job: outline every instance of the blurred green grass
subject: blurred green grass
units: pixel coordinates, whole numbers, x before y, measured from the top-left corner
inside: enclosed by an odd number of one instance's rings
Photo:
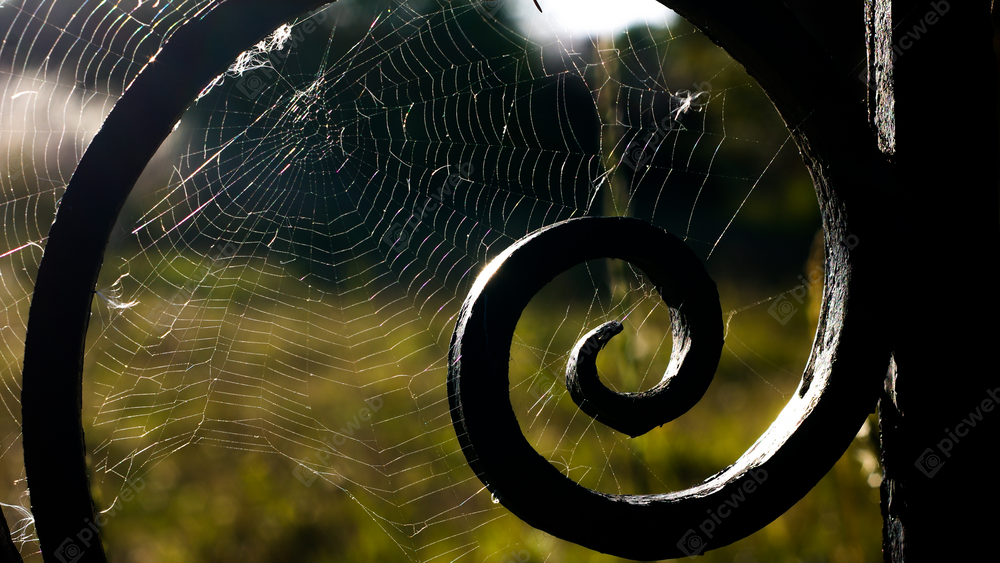
[[[618,560],[539,533],[491,502],[466,464],[451,428],[444,388],[449,322],[434,315],[441,307],[457,309],[455,301],[437,295],[416,310],[402,287],[367,296],[361,281],[351,287],[315,288],[243,256],[180,306],[169,305],[189,279],[196,279],[205,254],[189,247],[165,259],[137,252],[127,266],[132,280],[151,280],[139,305],[118,313],[97,302],[94,314],[109,331],[91,330],[90,344],[125,352],[87,355],[85,409],[96,505],[103,511],[115,504],[125,476],[139,476],[146,485],[132,501],[121,500],[103,534],[112,561],[421,561],[430,559],[493,562],[554,561],[609,562]],[[512,353],[511,400],[526,435],[536,448],[582,484],[610,493],[666,492],[693,485],[732,463],[769,426],[798,383],[815,330],[818,288],[787,324],[777,323],[762,300],[790,289],[818,266],[817,245],[805,252],[818,223],[814,196],[800,160],[789,147],[778,155],[768,173],[781,180],[761,183],[708,267],[720,287],[724,311],[733,311],[721,364],[706,397],[685,416],[640,438],[628,439],[580,415],[561,385],[566,355],[583,330],[628,313],[626,328],[599,357],[601,376],[623,391],[648,388],[660,378],[669,357],[669,317],[656,298],[629,270],[619,270],[627,288],[605,289],[607,264],[594,263],[565,274],[539,294],[522,316]],[[692,188],[718,189],[700,202],[690,243],[703,256],[735,211],[786,133],[763,95],[737,65],[685,23],[671,30],[671,63],[663,68],[663,82],[686,86],[710,76],[716,93],[725,93],[726,154],[713,169],[711,143],[684,138],[679,161],[653,163],[675,174],[669,189],[656,172],[626,189],[633,210],[681,232],[693,209]],[[828,475],[800,502],[773,523],[739,543],[704,554],[704,562],[881,562],[876,453],[870,436],[857,439]],[[325,444],[376,396],[385,403],[328,460],[320,457]],[[17,428],[7,424],[2,475],[9,484],[22,477]],[[4,270],[5,283],[30,288],[32,269]],[[656,50],[642,51],[643,36],[630,36],[638,60],[660,64]],[[420,519],[459,504],[461,516],[440,516],[426,528]],[[3,340],[12,358],[21,344],[15,332],[5,331]],[[9,326],[26,317],[26,301],[10,309]],[[325,473],[306,485],[303,464]],[[100,288],[111,284],[119,274],[107,267]],[[503,54],[503,47],[484,40],[484,49]],[[144,465],[117,464],[140,454]],[[220,398],[210,405],[203,398],[210,392]],[[134,378],[121,395],[120,380]],[[307,410],[325,429],[302,416]]]
[[[531,561],[617,561],[532,530],[480,492],[463,504],[463,512],[480,518],[441,519],[428,532],[417,525],[401,531],[396,522],[416,522],[436,502],[444,509],[454,504],[452,488],[475,491],[477,482],[460,452],[442,402],[446,351],[419,328],[404,321],[415,312],[404,308],[390,315],[402,324],[391,340],[396,348],[391,368],[376,360],[354,377],[355,385],[342,373],[327,374],[329,387],[312,387],[307,401],[312,411],[328,413],[332,429],[358,413],[366,397],[381,396],[386,402],[339,452],[346,458],[329,462],[333,471],[306,486],[294,476],[301,460],[315,460],[316,445],[302,438],[276,447],[278,454],[259,451],[259,444],[203,441],[179,449],[141,473],[147,487],[133,501],[123,503],[103,532],[113,561],[269,561],[291,557],[304,561],[406,561],[436,558],[506,562],[527,552]],[[634,290],[611,296],[579,282],[603,271],[603,264],[591,262],[559,277],[536,297],[521,318],[512,350],[511,399],[526,435],[536,448],[584,485],[610,493],[665,492],[690,486],[731,464],[766,429],[797,385],[815,327],[815,311],[804,311],[782,326],[767,313],[766,303],[736,314],[728,325],[727,346],[714,381],[704,399],[684,417],[635,440],[625,438],[578,413],[561,384],[566,354],[583,330],[627,310],[626,329],[599,357],[599,370],[610,384],[629,390],[647,388],[659,379],[669,357],[669,317],[654,293],[640,289],[641,278],[626,278]],[[868,484],[873,448],[868,438],[857,440],[829,474],[788,513],[744,541],[706,554],[704,561],[773,562],[797,561],[874,562],[881,559],[877,489]],[[312,322],[315,332],[297,348],[269,349],[261,363],[303,364],[307,347],[350,326],[361,333],[379,323],[376,315],[353,320],[318,315],[272,302],[258,285],[258,293],[235,298],[232,289],[218,288],[222,300],[233,300],[242,313],[259,309],[276,318]],[[336,351],[339,359],[358,368],[378,357],[387,340],[363,338]],[[110,442],[113,427],[125,426],[117,413],[112,424],[88,428],[88,443],[105,443],[111,459],[128,457],[129,434]],[[183,342],[215,315],[223,328],[220,341],[239,342],[219,313],[202,306],[200,315],[176,321],[174,329]],[[120,481],[98,475],[94,489],[97,506],[107,509],[119,491]],[[433,477],[393,492],[391,475],[434,465]],[[735,302],[748,302],[739,292],[761,295],[735,280],[718,280],[722,293]],[[214,418],[236,420],[246,415],[246,405],[230,405],[231,412],[217,411]],[[259,326],[244,320],[239,330],[267,329],[273,335],[294,327]],[[435,447],[415,450],[405,442],[416,436]],[[143,428],[158,428],[165,418],[144,420]],[[479,549],[467,556],[471,534]],[[213,410],[198,402],[191,413]],[[810,309],[819,307],[813,291]]]

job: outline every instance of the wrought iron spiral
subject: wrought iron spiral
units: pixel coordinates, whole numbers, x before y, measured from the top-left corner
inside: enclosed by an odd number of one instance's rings
[[[667,305],[672,319],[673,347],[670,363],[662,380],[650,390],[637,393],[617,393],[604,386],[598,379],[595,362],[598,351],[623,328],[619,322],[611,321],[585,335],[574,348],[567,367],[566,384],[574,401],[582,410],[607,425],[633,437],[641,435],[684,414],[701,399],[712,380],[723,346],[722,314],[716,286],[692,251],[676,237],[639,219],[620,217],[570,219],[544,228],[512,245],[488,266],[468,296],[459,318],[450,351],[449,391],[458,390],[462,371],[476,373],[466,379],[461,393],[450,392],[455,427],[466,429],[471,417],[474,423],[483,405],[474,402],[490,389],[501,393],[506,387],[506,358],[514,328],[521,312],[533,295],[556,276],[576,264],[601,257],[623,259],[643,269]],[[463,447],[474,447],[463,440]]]
[[[850,98],[845,84],[830,84],[822,77],[834,74],[828,58],[782,5],[776,2],[747,3],[664,1],[732,53],[764,87],[787,123],[816,184],[825,233],[826,259],[823,301],[816,338],[798,390],[768,430],[734,464],[689,490],[662,494],[610,495],[590,490],[569,479],[532,448],[521,433],[509,400],[508,363],[510,341],[520,313],[533,294],[555,275],[578,262],[601,257],[623,258],[640,267],[656,284],[673,315],[674,356],[661,384],[644,394],[617,394],[601,386],[593,364],[596,354],[621,328],[615,321],[592,330],[573,349],[567,371],[567,387],[578,407],[598,420],[633,437],[686,412],[704,393],[718,360],[721,318],[713,284],[667,234],[637,220],[620,218],[584,219],[560,223],[527,236],[496,258],[480,276],[464,304],[452,338],[448,384],[453,423],[469,465],[498,501],[529,524],[562,538],[602,552],[642,561],[695,555],[742,539],[776,519],[810,490],[842,454],[875,404],[889,358],[889,345],[872,336],[885,322],[876,287],[883,242],[874,227],[882,207],[866,186],[882,181],[887,169],[874,148],[840,140],[869,136],[865,121],[836,101]],[[864,248],[842,243],[849,236],[866,239]],[[642,254],[639,246],[670,250]],[[765,21],[756,16],[766,4],[769,15]]]
[[[625,260],[640,268],[654,285],[671,312],[673,339],[672,359],[660,384],[642,393],[616,393],[599,382],[594,362],[598,351],[621,329],[621,323],[609,322],[585,335],[574,348],[567,369],[566,384],[579,408],[607,425],[635,437],[683,415],[701,399],[712,380],[723,348],[722,315],[717,288],[694,253],[679,239],[640,219],[620,217],[570,219],[544,228],[511,245],[484,269],[462,307],[450,347],[448,389],[453,423],[467,461],[498,501],[529,523],[564,538],[589,547],[627,557],[644,558],[645,550],[635,550],[642,538],[655,533],[675,504],[667,495],[608,495],[584,489],[557,471],[549,462],[534,452],[521,433],[509,401],[508,359],[515,326],[528,301],[549,281],[576,264],[603,257]]]
[[[545,281],[533,277],[520,289],[509,280],[552,242],[575,232],[580,238],[563,244],[551,272],[591,257],[611,256],[633,262],[657,280],[664,300],[674,311],[675,356],[664,380],[646,395],[622,397],[603,390],[590,371],[597,348],[617,330],[613,325],[599,328],[575,348],[576,375],[569,375],[572,396],[601,421],[634,435],[681,415],[700,398],[711,379],[721,346],[721,317],[714,285],[683,245],[662,231],[630,218],[569,221],[542,231],[506,251],[479,281],[464,309],[452,346],[449,390],[458,437],[470,464],[503,504],[531,525],[597,550],[637,559],[661,559],[728,544],[760,529],[801,498],[839,458],[874,405],[889,356],[888,343],[869,338],[884,320],[880,310],[879,234],[869,226],[881,219],[867,184],[879,183],[881,161],[877,152],[841,140],[865,136],[867,121],[842,106],[846,85],[830,84],[828,76],[839,75],[816,42],[778,0],[735,2],[728,0],[664,0],[728,50],[761,83],[784,118],[814,177],[827,240],[827,266],[820,326],[799,390],[769,430],[733,465],[699,486],[680,493],[626,496],[597,494],[566,478],[528,445],[520,434],[507,395],[506,369],[510,338],[521,307]],[[322,0],[229,0],[178,30],[128,88],[85,153],[63,197],[38,272],[25,341],[22,405],[26,472],[42,555],[52,560],[61,541],[80,532],[94,518],[81,416],[83,352],[94,289],[107,242],[119,211],[146,163],[199,92],[244,50],[290,18],[328,3]],[[736,494],[746,500],[724,522],[706,525],[706,514],[719,513]],[[632,236],[651,237],[661,243],[663,255],[647,256],[637,251]],[[106,561],[98,534],[78,562]],[[849,232],[865,241],[857,251],[837,245]],[[622,412],[622,405],[645,404],[638,417]],[[229,23],[238,14],[248,24],[235,29]],[[593,246],[581,248],[578,240],[589,240]]]
[[[747,534],[746,519],[720,517],[752,504],[749,493],[766,500],[779,485],[770,480],[767,459],[751,459],[730,468],[703,485],[679,494],[627,495],[604,494],[579,486],[532,449],[522,434],[509,399],[508,357],[516,323],[531,298],[557,275],[579,263],[603,257],[625,260],[643,270],[671,312],[673,340],[671,361],[662,380],[652,389],[639,393],[617,393],[600,384],[594,363],[598,352],[622,327],[614,320],[587,333],[574,347],[567,366],[566,385],[574,401],[583,411],[615,429],[635,437],[684,414],[701,399],[712,380],[723,346],[722,315],[717,288],[694,253],[676,237],[642,220],[622,217],[571,219],[543,228],[511,245],[483,270],[463,304],[452,339],[449,357],[448,393],[453,423],[468,463],[499,502],[530,524],[552,534],[596,550],[634,559],[658,559],[681,556],[724,545]],[[666,534],[669,541],[662,543],[648,540]]]
[[[532,448],[520,430],[509,396],[509,352],[518,318],[533,296],[559,274],[580,263],[599,258],[623,259],[643,270],[671,312],[673,340],[672,358],[663,378],[653,389],[639,393],[617,393],[600,383],[594,362],[598,353],[623,327],[613,320],[585,334],[573,348],[567,366],[566,385],[576,405],[597,420],[630,436],[641,435],[684,414],[701,399],[712,380],[723,346],[722,316],[717,288],[694,253],[676,237],[642,220],[623,217],[592,217],[567,220],[541,229],[509,246],[483,270],[463,304],[452,338],[449,356],[448,392],[453,424],[467,462],[495,499],[529,524],[567,540],[613,555],[642,560],[673,558],[695,554],[742,539],[785,511],[773,502],[787,495],[795,466],[783,458],[798,446],[821,452],[826,444],[809,442],[808,418],[819,404],[832,402],[829,365],[813,356],[797,395],[768,432],[735,464],[697,487],[678,493],[634,495],[603,494],[586,488],[571,480]]]

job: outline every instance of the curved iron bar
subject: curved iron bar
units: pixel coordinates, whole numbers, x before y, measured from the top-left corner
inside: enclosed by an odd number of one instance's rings
[[[452,340],[449,368],[449,395],[454,426],[470,466],[499,502],[530,524],[562,538],[607,553],[639,560],[675,558],[730,544],[762,528],[797,502],[823,477],[849,445],[868,414],[874,410],[890,355],[886,318],[879,294],[886,243],[877,223],[886,210],[886,198],[870,188],[889,184],[888,164],[879,153],[862,104],[854,99],[847,81],[830,79],[839,75],[827,55],[782,4],[774,0],[745,3],[722,0],[660,0],[700,27],[709,37],[727,49],[761,85],[783,117],[812,175],[823,219],[826,247],[823,303],[816,338],[798,390],[765,434],[731,466],[685,492],[643,495],[607,495],[584,488],[561,473],[531,448],[520,432],[509,399],[507,364],[511,336],[524,302],[546,281],[545,276],[527,283],[512,272],[544,268],[556,257],[563,268],[567,252],[580,261],[595,256],[570,237],[559,244],[542,244],[543,239],[560,240],[544,229],[506,251],[484,270],[464,304]],[[580,407],[630,434],[648,426],[648,422],[610,414],[585,406],[578,379],[569,374],[566,380]],[[594,358],[583,348],[601,346],[619,329],[611,323],[591,332],[575,348],[571,358],[586,365]],[[628,246],[641,243],[620,238],[616,228],[578,233],[589,244],[597,244],[604,236]],[[622,256],[630,250],[615,247],[597,255]],[[845,244],[849,236],[865,244]],[[676,405],[678,415],[690,405]]]
[[[106,119],[81,160],[60,203],[38,271],[30,308],[25,347],[22,396],[24,460],[34,519],[44,559],[54,561],[57,554],[82,563],[106,561],[89,486],[82,421],[82,371],[84,346],[92,301],[106,245],[123,204],[150,158],[203,88],[230,65],[239,54],[285,22],[331,2],[327,0],[229,0],[179,29],[131,84]]]
[[[755,470],[766,469],[769,478],[759,486],[768,493],[753,495],[706,545],[715,547],[747,535],[779,515],[808,491],[838,458],[872,407],[889,355],[888,343],[879,336],[884,320],[878,312],[883,242],[875,225],[886,204],[866,187],[887,184],[884,163],[871,143],[856,142],[870,138],[862,106],[854,107],[846,85],[828,78],[838,75],[827,57],[784,6],[774,0],[760,0],[751,4],[729,0],[660,0],[697,25],[747,68],[776,104],[813,175],[823,217],[827,246],[827,271],[820,327],[799,392],[768,432],[736,464],[695,489],[676,495],[654,495],[655,500],[683,506],[689,515],[742,488]],[[81,415],[83,350],[94,290],[108,238],[123,203],[146,163],[198,92],[242,51],[285,21],[329,2],[322,0],[231,0],[180,29],[128,88],[85,153],[62,200],[39,269],[30,311],[25,350],[22,399],[25,463],[42,554],[51,559],[63,541],[79,538],[95,521],[87,474]],[[632,531],[620,536],[622,525],[602,527],[583,521],[584,528],[552,524],[575,507],[561,502],[566,491],[586,494],[585,488],[561,484],[555,491],[540,491],[541,506],[528,521],[570,539],[591,534],[580,543],[638,558],[662,557],[675,550],[631,544],[648,541]],[[96,529],[78,561],[105,561]],[[648,537],[662,537],[664,521],[642,523],[629,516],[620,523],[655,532]],[[648,497],[613,501],[619,508],[646,511]],[[839,245],[850,233],[864,242],[857,250]],[[601,513],[593,513],[592,522],[605,521]],[[229,25],[239,15],[246,25]],[[500,500],[511,506],[513,495]],[[683,526],[683,518],[669,523]]]
[[[0,561],[7,563],[22,563],[23,560],[13,540],[5,517],[0,512]]]
[[[611,321],[586,334],[574,347],[567,365],[566,384],[572,399],[582,410],[600,422],[632,437],[641,435],[684,414],[702,398],[712,380],[720,358],[723,344],[722,313],[716,286],[694,253],[679,239],[642,221],[622,218],[583,218],[551,225],[515,243],[487,268],[491,275],[481,287],[478,283],[467,299],[459,321],[459,327],[482,299],[484,307],[488,286],[494,302],[510,299],[510,309],[505,304],[502,314],[513,315],[513,326],[530,297],[558,274],[581,261],[607,257],[624,259],[640,267],[660,293],[671,314],[673,342],[670,362],[662,380],[650,390],[636,393],[617,393],[600,383],[595,363],[597,354],[623,327],[619,321]],[[514,297],[503,297],[511,288],[500,284],[499,269],[516,268],[515,263],[523,264],[534,278],[529,285],[521,278],[516,287],[520,297],[528,298],[522,304]],[[457,357],[448,380],[459,376]],[[506,336],[493,333],[492,344],[502,341]],[[459,405],[462,397],[450,395]],[[452,354],[461,354],[454,346]]]

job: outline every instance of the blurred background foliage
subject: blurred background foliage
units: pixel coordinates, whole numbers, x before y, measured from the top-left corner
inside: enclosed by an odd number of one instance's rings
[[[815,332],[822,283],[807,284],[791,315],[774,315],[771,304],[821,271],[823,250],[816,199],[806,171],[773,106],[741,67],[679,17],[665,27],[638,26],[612,36],[577,38],[571,47],[551,40],[552,56],[538,59],[551,65],[533,82],[500,67],[495,77],[516,83],[522,96],[530,88],[537,103],[516,108],[534,128],[522,142],[572,154],[550,107],[563,104],[570,129],[581,133],[575,150],[613,168],[590,213],[640,216],[685,237],[719,285],[727,328],[725,349],[716,377],[705,398],[685,416],[640,438],[628,439],[580,415],[561,382],[566,358],[582,326],[593,327],[610,318],[626,318],[625,331],[604,350],[598,363],[603,379],[619,390],[646,390],[658,381],[670,356],[670,319],[655,292],[627,265],[601,261],[578,266],[553,281],[523,313],[512,350],[511,399],[525,433],[537,449],[580,483],[611,494],[674,491],[696,484],[734,462],[767,428],[795,390]],[[535,531],[479,493],[462,501],[463,515],[437,522],[433,542],[419,524],[399,527],[429,510],[413,506],[460,493],[433,479],[411,484],[403,502],[362,470],[341,469],[317,479],[300,461],[338,465],[293,442],[274,450],[207,439],[163,445],[165,454],[125,484],[107,476],[136,474],[128,468],[107,467],[108,460],[129,458],[128,443],[111,439],[120,428],[102,418],[109,403],[105,391],[128,366],[103,363],[99,354],[89,354],[85,387],[86,439],[93,453],[95,502],[100,510],[114,510],[102,532],[111,561],[408,561],[618,561]],[[273,325],[258,327],[270,336],[254,344],[266,364],[300,367],[308,347],[338,358],[326,367],[339,373],[354,372],[353,384],[312,385],[308,408],[343,424],[377,400],[380,407],[359,420],[356,440],[337,452],[391,475],[427,465],[456,484],[476,484],[448,424],[443,392],[448,334],[429,334],[427,317],[455,301],[431,297],[432,306],[414,309],[406,287],[395,285],[378,294],[379,313],[353,319],[351,305],[317,315],[268,296],[295,294],[308,301],[309,289],[272,277],[240,278],[259,271],[249,257],[201,296],[209,305],[179,312],[167,339],[156,335],[161,354],[211,328],[218,341],[233,341],[256,326],[250,317],[235,327],[224,320],[235,311],[260,311],[291,321],[307,319],[316,333],[306,337]],[[877,438],[870,421],[831,472],[791,510],[748,539],[703,555],[706,562],[881,562]],[[677,99],[662,92],[688,90],[710,83],[710,103],[678,119],[690,134],[670,136],[644,168],[616,166],[650,131],[649,116],[630,113],[619,85],[649,90],[651,115],[667,116]],[[450,25],[425,24],[443,34],[461,27],[483,58],[523,57],[528,35],[518,11],[504,7],[490,14],[477,9],[439,13]],[[296,69],[316,68],[324,50],[343,53],[362,39],[385,6],[355,1],[335,4],[336,33],[313,35],[296,47]],[[187,131],[211,131],[252,121],[258,106],[225,84],[194,106],[184,120]],[[168,269],[153,275],[161,259],[128,261],[130,278],[163,280],[153,292],[164,296],[194,276],[207,251],[201,241],[180,239]],[[12,506],[25,504],[16,428],[6,430],[3,476],[7,519],[15,529],[19,516]],[[123,230],[145,212],[142,199],[170,180],[171,165],[153,162],[123,214]],[[113,293],[120,271],[113,255],[142,256],[142,241],[123,236],[113,240],[99,287]],[[585,80],[552,81],[559,63],[556,46],[586,62]],[[150,323],[117,323],[117,338],[145,341],[155,332]],[[580,177],[549,192],[574,202],[594,192]],[[109,327],[122,313],[97,298],[94,325]],[[154,319],[164,304],[144,301],[129,308],[130,319]],[[537,228],[530,219],[511,214],[504,228],[512,236]],[[425,424],[427,448],[414,451],[404,446],[416,423]],[[212,360],[212,340],[185,356],[192,366]],[[203,416],[196,402],[188,415],[182,390],[169,416]],[[501,167],[482,155],[476,180],[483,183]],[[33,270],[2,271],[3,279],[30,285]],[[346,296],[352,287],[342,268],[329,290]],[[363,255],[349,267],[359,276],[377,265]],[[437,2],[408,3],[417,14],[442,10]],[[396,507],[392,517],[366,508],[386,499]],[[531,176],[509,184],[511,192],[543,182]],[[377,332],[384,337],[352,340],[343,333]],[[30,541],[21,552],[29,561],[41,559]],[[91,329],[92,347],[107,334]],[[292,239],[289,252],[301,251],[303,241]],[[138,492],[129,501],[121,494],[130,487]],[[461,51],[460,40],[440,43]],[[230,122],[212,126],[222,113]],[[465,286],[450,287],[462,299]],[[392,452],[372,444],[396,444]],[[273,346],[274,338],[296,346]]]

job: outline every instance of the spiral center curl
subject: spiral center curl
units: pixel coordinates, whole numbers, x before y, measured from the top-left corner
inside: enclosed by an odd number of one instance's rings
[[[634,437],[681,416],[701,399],[715,374],[723,343],[722,315],[717,288],[694,253],[680,239],[644,221],[625,217],[593,217],[567,220],[536,231],[509,247],[484,269],[464,303],[452,339],[449,360],[448,392],[453,424],[468,463],[497,500],[528,523],[563,538],[599,550],[627,555],[621,548],[611,549],[608,538],[636,537],[655,533],[658,518],[647,518],[665,505],[654,502],[656,495],[623,496],[602,494],[585,488],[566,477],[530,446],[521,432],[510,402],[508,368],[510,347],[518,318],[533,296],[559,274],[580,263],[601,258],[623,259],[640,268],[654,285],[671,312],[673,345],[670,363],[662,380],[652,389],[637,393],[616,393],[600,383],[595,364],[597,352],[623,328],[619,321],[609,322],[588,333],[576,345],[568,362],[566,382],[572,398],[583,411],[612,428]]]

